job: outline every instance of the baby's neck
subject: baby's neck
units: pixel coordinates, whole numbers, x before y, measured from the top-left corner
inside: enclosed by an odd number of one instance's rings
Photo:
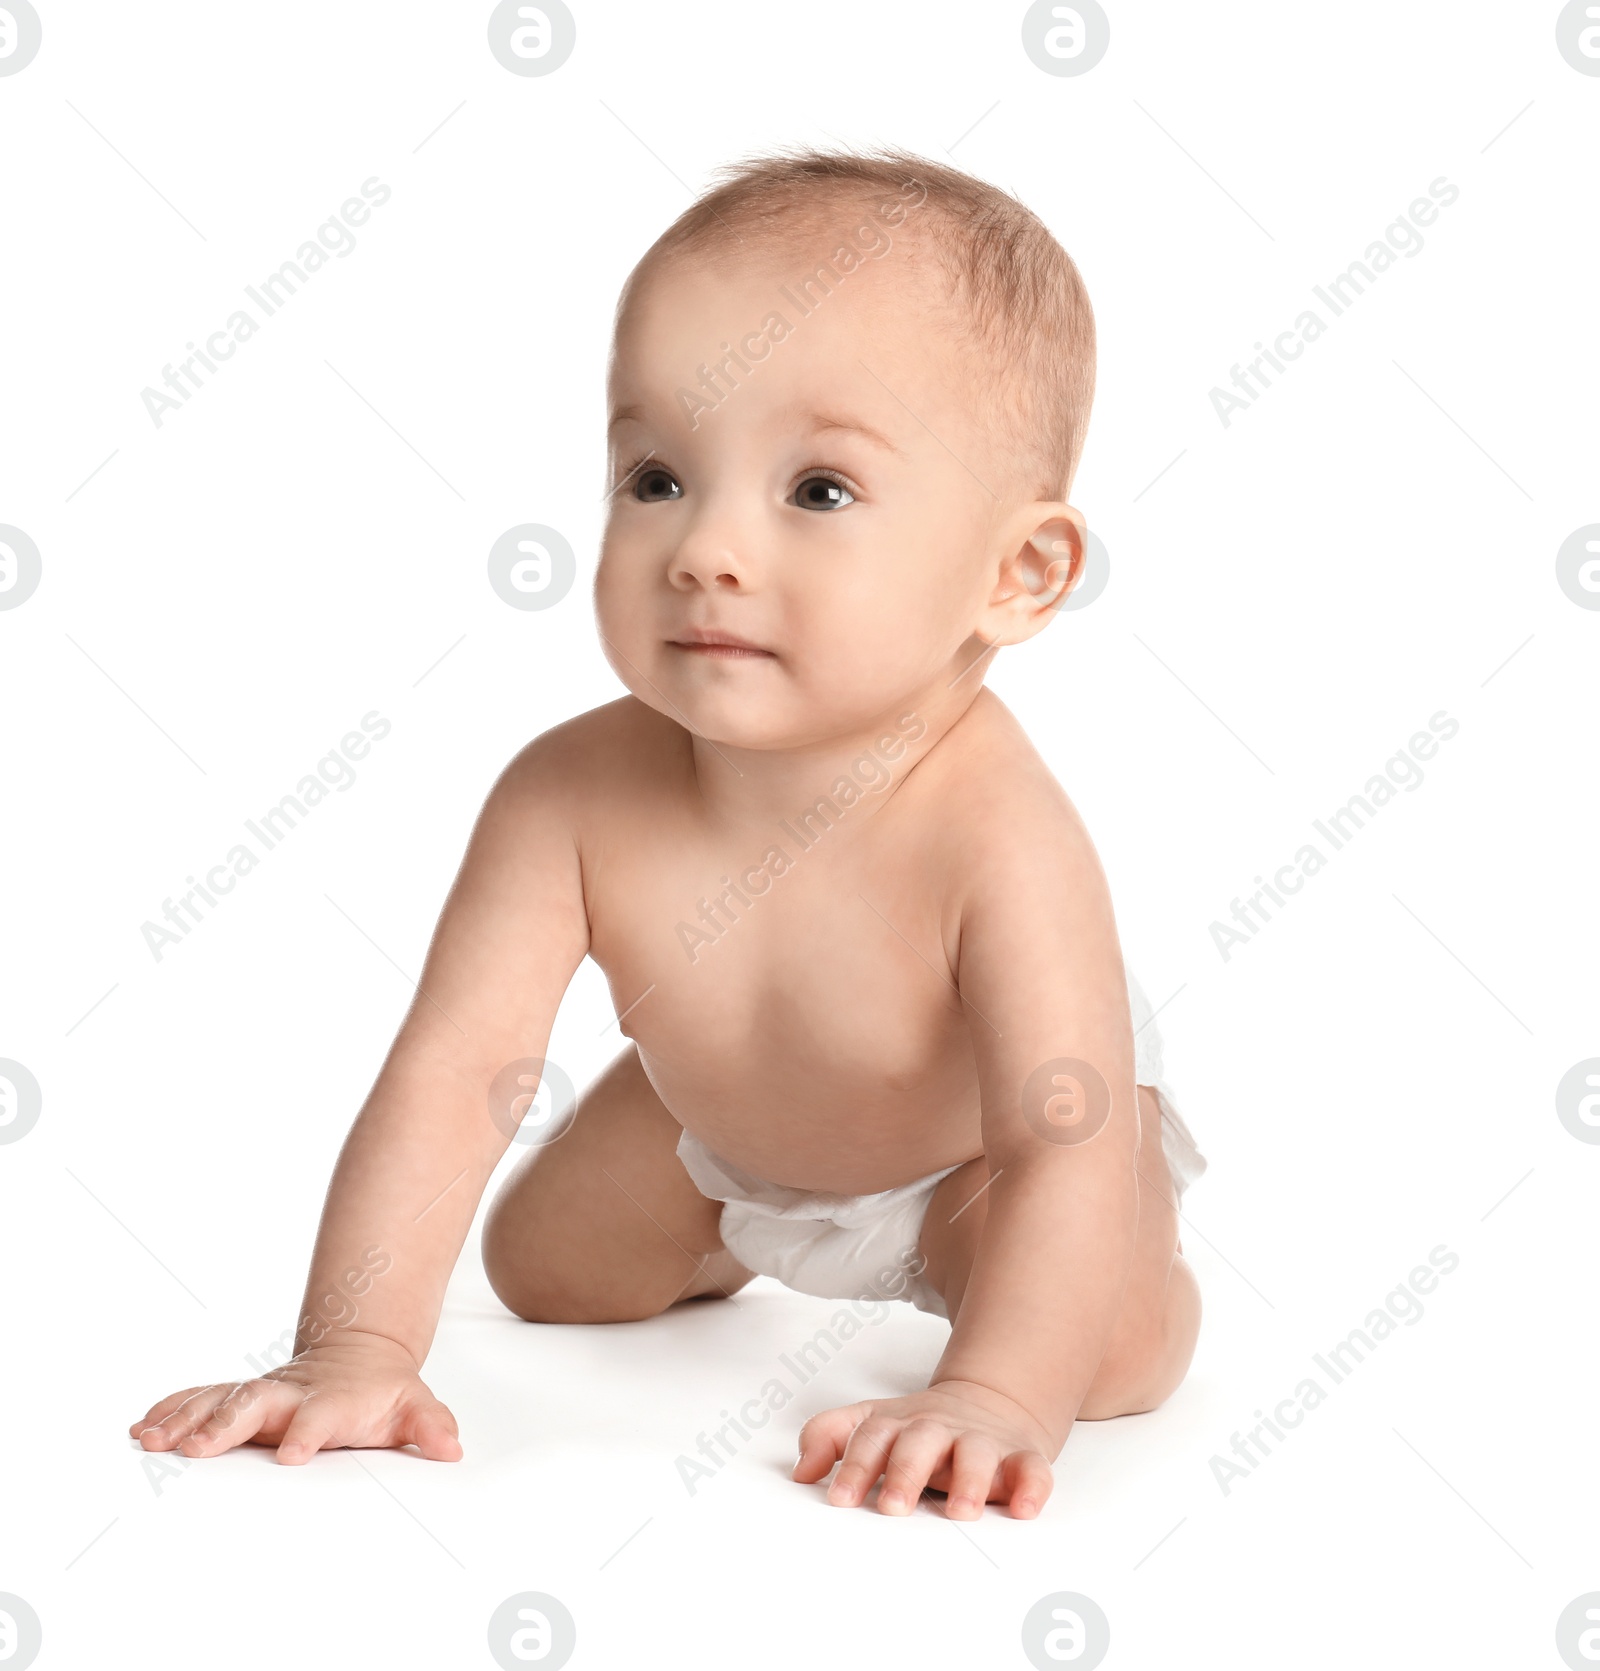
[[[691,734],[697,789],[708,816],[733,827],[770,827],[776,820],[791,819],[823,798],[846,803],[856,824],[886,803],[914,769],[942,744],[981,699],[993,700],[982,683],[988,659],[950,686],[943,679],[839,733],[792,748],[755,749],[731,746]]]

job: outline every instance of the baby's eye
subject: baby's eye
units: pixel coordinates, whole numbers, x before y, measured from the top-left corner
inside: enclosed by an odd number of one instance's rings
[[[840,509],[854,502],[854,495],[839,481],[829,476],[813,474],[806,477],[798,485],[791,499],[799,508],[821,511]]]
[[[662,502],[682,497],[682,489],[670,472],[658,466],[649,466],[640,472],[634,483],[634,498],[644,502]]]

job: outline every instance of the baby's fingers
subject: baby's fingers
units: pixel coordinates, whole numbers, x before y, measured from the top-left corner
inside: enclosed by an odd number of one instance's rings
[[[249,1442],[270,1420],[283,1418],[303,1395],[299,1389],[287,1383],[255,1380],[234,1386],[206,1419],[194,1428],[178,1447],[184,1454],[191,1457],[215,1455]]]
[[[978,1434],[967,1432],[959,1435],[955,1441],[950,1478],[947,1490],[946,1516],[952,1519],[979,1518],[1000,1473],[1002,1451],[994,1441]]]
[[[451,1461],[461,1460],[463,1453],[455,1417],[441,1401],[431,1399],[418,1401],[405,1412],[400,1423],[396,1442],[400,1444],[415,1444],[425,1457],[432,1460]]]
[[[910,1514],[929,1479],[951,1451],[953,1436],[949,1428],[938,1422],[919,1418],[910,1422],[898,1436],[884,1468],[884,1482],[878,1498],[879,1511],[891,1514]]]
[[[801,1483],[814,1483],[825,1477],[844,1454],[850,1437],[866,1413],[866,1406],[858,1404],[821,1412],[809,1419],[802,1427],[799,1439],[800,1455],[791,1477]]]
[[[277,1447],[276,1458],[279,1463],[290,1465],[304,1464],[319,1450],[340,1448],[357,1438],[353,1409],[325,1396],[303,1401],[289,1423]]]
[[[1039,1452],[1020,1450],[1005,1458],[1001,1466],[1001,1483],[1000,1500],[1009,1500],[1011,1515],[1016,1518],[1031,1518],[1037,1515],[1053,1489],[1053,1475],[1049,1464]]]
[[[827,1501],[834,1506],[851,1506],[861,1502],[883,1469],[901,1427],[899,1420],[883,1417],[869,1418],[856,1427],[847,1444],[838,1472],[828,1491]]]
[[[168,1450],[173,1448],[196,1427],[208,1419],[216,1408],[233,1389],[234,1383],[222,1383],[191,1389],[175,1395],[154,1407],[144,1424],[136,1424],[133,1433],[145,1450]]]

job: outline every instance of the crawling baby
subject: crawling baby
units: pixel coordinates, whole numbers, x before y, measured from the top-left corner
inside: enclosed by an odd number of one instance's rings
[[[461,1457],[455,1418],[420,1379],[447,1283],[484,1189],[539,1085],[557,1004],[586,954],[605,972],[628,1047],[524,1156],[488,1212],[482,1252],[494,1291],[529,1322],[612,1322],[732,1294],[759,1272],[812,1296],[903,1299],[951,1324],[927,1389],[818,1412],[800,1429],[797,1482],[831,1480],[827,1501],[907,1514],[931,1488],[952,1518],[1039,1514],[1072,1423],[1153,1409],[1181,1382],[1196,1346],[1201,1301],[1178,1239],[1178,1199],[1206,1165],[1165,1088],[1149,1003],[1124,969],[1104,872],[1071,802],[984,678],[995,652],[1044,630],[1084,570],[1086,524],[1068,501],[1095,380],[1093,316],[1076,267],[1039,220],[1008,194],[912,155],[800,152],[742,163],[657,239],[623,287],[610,369],[609,508],[595,591],[603,649],[629,695],[540,734],[511,761],[489,793],[431,943],[418,994],[341,1152],[326,1201],[293,1360],[255,1380],[175,1392],[130,1429],[146,1450],[209,1456],[250,1441],[301,1464],[320,1448],[411,1446],[440,1461]]]

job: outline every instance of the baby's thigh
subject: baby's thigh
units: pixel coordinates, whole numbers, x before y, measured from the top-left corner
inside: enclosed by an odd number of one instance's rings
[[[562,1137],[529,1151],[495,1197],[485,1222],[482,1257],[492,1287],[509,1309],[531,1322],[595,1322],[631,1320],[656,1315],[680,1299],[733,1292],[752,1276],[724,1250],[718,1230],[722,1204],[700,1195],[675,1153],[682,1128],[660,1102],[631,1045],[581,1097],[576,1116]]]

